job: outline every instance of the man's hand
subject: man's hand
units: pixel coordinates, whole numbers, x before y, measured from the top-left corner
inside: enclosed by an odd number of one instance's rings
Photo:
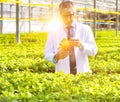
[[[70,46],[74,46],[80,48],[78,49],[83,49],[83,47],[79,39],[73,38],[71,39],[70,40]]]
[[[58,60],[60,59],[64,59],[65,58],[69,55],[69,51],[65,51],[61,49],[60,48],[55,56]]]

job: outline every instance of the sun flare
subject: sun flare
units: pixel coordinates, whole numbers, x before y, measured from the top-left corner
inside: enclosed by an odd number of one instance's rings
[[[48,30],[52,29],[51,28],[51,27],[55,29],[57,28],[59,24],[61,19],[58,17],[54,17],[48,24]]]

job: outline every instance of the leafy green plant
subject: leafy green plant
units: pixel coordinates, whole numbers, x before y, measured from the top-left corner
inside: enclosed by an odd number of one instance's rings
[[[21,34],[21,42],[20,44],[16,44],[15,38],[15,34],[5,34],[7,35],[0,34],[0,90],[0,102],[120,102],[120,74],[119,76],[120,70],[120,48],[119,50],[120,44],[120,36],[116,37],[114,31],[98,31],[97,33],[97,37],[95,38],[98,48],[98,54],[94,57],[89,57],[90,65],[91,68],[93,72],[93,76],[88,73],[80,74],[76,75],[64,74],[61,72],[57,73],[53,73],[54,71],[54,65],[50,62],[47,61],[44,57],[44,50],[47,37],[47,33],[40,33],[32,32],[29,34]]]

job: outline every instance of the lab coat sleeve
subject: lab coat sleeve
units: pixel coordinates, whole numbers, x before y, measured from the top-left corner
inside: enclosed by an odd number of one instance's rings
[[[50,33],[49,32],[48,37],[46,43],[45,50],[44,54],[46,59],[49,61],[54,63],[53,59],[55,54],[54,47],[53,38],[54,40],[53,32],[51,30]]]
[[[95,41],[94,38],[91,28],[88,26],[86,26],[85,29],[85,40],[83,44],[84,50],[83,48],[83,53],[84,53],[90,56],[95,56],[97,53],[98,49]]]

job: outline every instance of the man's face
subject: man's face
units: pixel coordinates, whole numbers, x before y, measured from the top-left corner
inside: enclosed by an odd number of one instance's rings
[[[74,11],[72,10],[62,10],[60,13],[61,16],[63,21],[64,22],[66,26],[70,26],[73,22],[74,18]]]

